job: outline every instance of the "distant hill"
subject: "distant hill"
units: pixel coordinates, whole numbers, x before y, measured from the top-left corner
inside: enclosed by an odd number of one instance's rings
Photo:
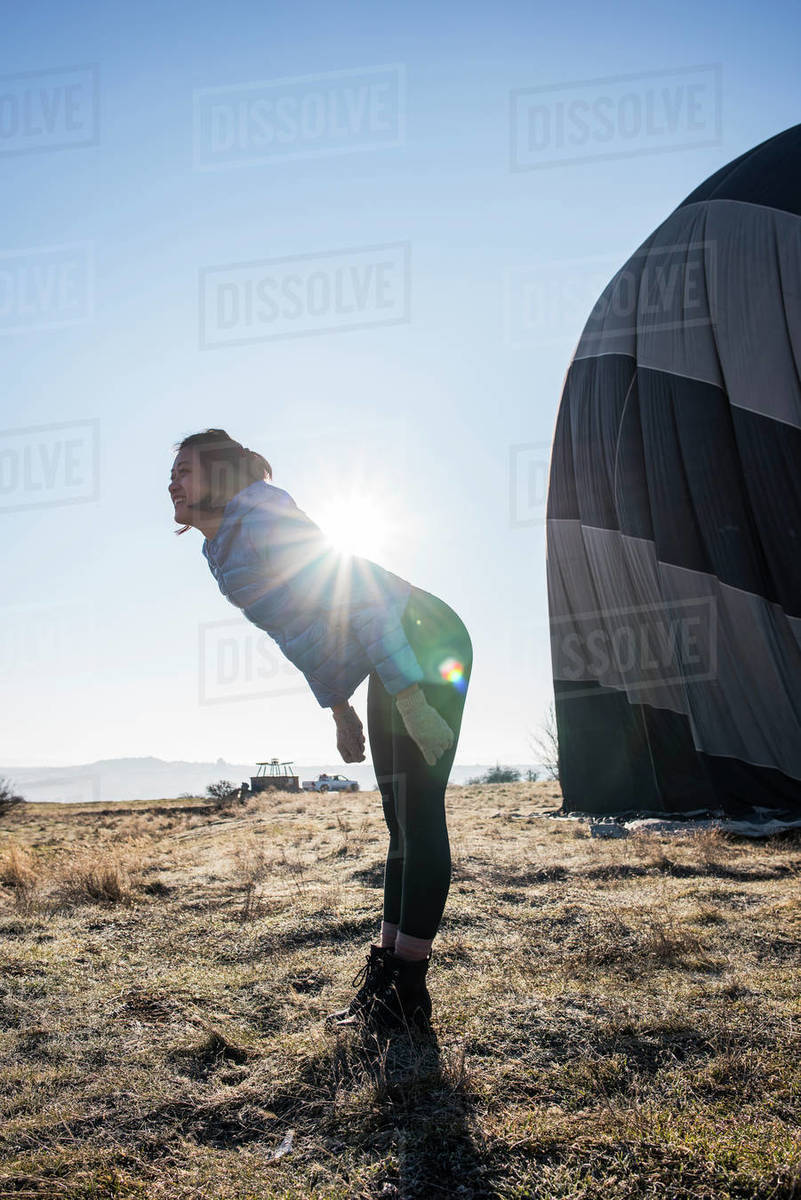
[[[222,778],[231,780],[237,786],[256,772],[256,763],[236,764],[219,758],[216,762],[167,761],[152,757],[97,760],[93,763],[60,767],[0,767],[0,777],[7,777],[28,801],[82,802],[96,800],[105,802],[177,797],[182,793],[203,795],[208,784]],[[315,777],[322,772],[343,774],[358,781],[363,789],[375,788],[375,776],[370,760],[360,764],[345,764],[340,761],[315,764],[295,764],[301,780]],[[487,770],[488,764],[467,764],[454,766],[451,781],[458,784]],[[525,773],[529,766],[536,770],[536,764],[512,764]]]

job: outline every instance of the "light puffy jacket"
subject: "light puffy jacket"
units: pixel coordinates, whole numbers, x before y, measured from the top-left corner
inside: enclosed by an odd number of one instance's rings
[[[302,671],[322,708],[347,700],[373,669],[391,695],[423,679],[423,672],[404,633],[401,620],[412,585],[367,559],[340,555],[330,546],[321,530],[295,503],[287,492],[264,481],[256,481],[237,493],[225,506],[222,522],[214,539],[204,539],[202,551],[223,595],[277,642],[285,656]]]

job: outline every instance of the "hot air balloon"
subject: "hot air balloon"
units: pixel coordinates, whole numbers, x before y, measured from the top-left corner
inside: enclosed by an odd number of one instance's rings
[[[553,673],[564,811],[742,814],[759,808],[801,816],[801,128],[800,124],[755,147],[715,173],[678,206],[611,279],[588,319],[567,373],[553,443],[547,507],[547,569]]]

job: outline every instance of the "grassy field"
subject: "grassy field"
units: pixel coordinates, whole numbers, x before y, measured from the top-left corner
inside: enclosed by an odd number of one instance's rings
[[[553,819],[560,800],[554,784],[515,784],[451,788],[448,799],[455,868],[451,892],[429,979],[435,1010],[435,1035],[378,1040],[324,1023],[324,1015],[345,1002],[378,925],[385,837],[377,794],[258,797],[224,815],[197,801],[82,806],[30,805],[0,821],[0,1197],[393,1200],[484,1197],[709,1200],[801,1197],[801,1001],[799,990],[801,840],[730,841],[717,832],[608,841],[589,838],[587,824]]]

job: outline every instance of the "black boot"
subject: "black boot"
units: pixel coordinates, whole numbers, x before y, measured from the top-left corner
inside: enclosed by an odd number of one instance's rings
[[[359,989],[348,1007],[331,1014],[325,1019],[339,1023],[354,1024],[371,1004],[375,993],[381,986],[383,982],[385,962],[392,952],[392,948],[372,945],[364,965],[351,982],[354,987],[361,983]]]
[[[363,1015],[369,1027],[375,1031],[416,1027],[422,1030],[429,1029],[432,1006],[425,980],[431,957],[418,961],[407,961],[390,953],[383,964],[383,976],[370,1004]]]

